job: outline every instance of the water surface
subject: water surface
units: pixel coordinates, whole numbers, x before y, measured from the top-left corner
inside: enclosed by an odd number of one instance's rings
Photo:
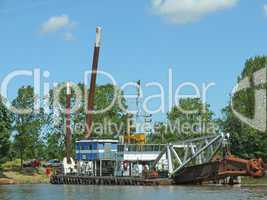
[[[199,187],[185,186],[148,187],[118,186],[88,186],[58,185],[11,185],[9,186],[0,186],[0,200],[72,200],[85,200],[89,199],[102,200],[148,200],[152,199],[157,200],[204,200],[254,200],[267,200],[267,187],[257,187],[247,188],[233,187],[211,186],[212,187],[203,186]]]

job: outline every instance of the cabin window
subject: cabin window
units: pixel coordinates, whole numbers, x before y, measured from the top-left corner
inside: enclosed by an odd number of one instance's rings
[[[82,160],[86,160],[86,155],[82,155]]]
[[[83,145],[81,145],[81,150],[86,150],[85,146]]]

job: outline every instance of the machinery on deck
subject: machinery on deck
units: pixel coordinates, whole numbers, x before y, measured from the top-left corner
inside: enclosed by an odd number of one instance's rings
[[[202,137],[184,141],[176,144],[167,144],[165,149],[161,153],[155,161],[152,168],[156,170],[157,165],[163,156],[167,157],[168,163],[168,174],[175,184],[192,184],[210,181],[218,181],[227,178],[232,178],[240,176],[262,177],[265,173],[264,163],[261,159],[249,160],[240,159],[230,154],[228,143],[229,135],[220,134],[220,135]],[[221,156],[219,156],[219,150],[222,149]]]
[[[142,133],[137,133],[135,134],[125,134],[124,137],[124,141],[123,141],[124,143],[133,144],[145,144],[146,142],[146,135]]]
[[[206,182],[211,181],[218,183],[222,180],[228,180],[227,183],[234,184],[234,180],[241,176],[248,176],[257,178],[259,177],[263,177],[265,173],[264,165],[261,159],[250,160],[246,160],[238,158],[234,156],[227,156],[225,158],[198,165],[183,168],[174,174],[173,174],[172,178],[175,184],[194,184]]]

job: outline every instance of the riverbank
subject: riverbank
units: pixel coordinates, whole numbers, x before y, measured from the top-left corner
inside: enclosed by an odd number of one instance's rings
[[[44,168],[37,168],[39,169],[31,168],[27,168],[21,169],[20,166],[20,162],[21,161],[17,160],[16,161],[8,162],[2,165],[2,168],[0,172],[0,185],[15,184],[40,184],[49,183],[49,178],[44,172]]]
[[[13,184],[40,184],[49,183],[49,177],[41,173],[35,172],[31,174],[25,174],[24,172],[20,171],[8,171],[6,172],[2,172],[2,174],[0,178],[0,185]]]

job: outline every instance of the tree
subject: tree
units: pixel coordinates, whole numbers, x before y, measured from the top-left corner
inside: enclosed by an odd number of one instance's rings
[[[4,162],[7,158],[9,153],[10,145],[10,137],[12,129],[11,124],[12,126],[12,116],[11,112],[7,109],[3,103],[3,98],[0,97],[0,164]]]
[[[198,98],[187,98],[185,99],[181,99],[179,104],[179,108],[178,106],[173,107],[171,111],[167,114],[171,126],[178,124],[179,125],[178,130],[176,130],[180,137],[178,138],[182,139],[186,139],[188,138],[202,136],[200,135],[214,134],[216,130],[215,122],[212,117],[213,117],[214,113],[210,110],[210,105],[208,104],[203,104],[203,102]]]
[[[229,105],[223,109],[223,114],[222,125],[223,131],[231,134],[231,147],[232,153],[236,155],[247,159],[251,158],[260,157],[267,161],[267,132],[261,132],[242,122],[235,116],[231,107],[230,102]],[[232,96],[232,102],[233,108],[244,116],[250,118],[254,118],[255,104],[255,90],[258,89],[258,86],[254,86],[253,79],[253,73],[267,66],[267,57],[263,56],[259,56],[257,57],[248,59],[245,63],[245,66],[241,74],[238,78],[238,82],[248,77],[251,83],[252,87],[239,91]],[[266,84],[259,87],[266,88]]]
[[[93,122],[94,124],[98,124],[103,127],[104,127],[104,133],[103,135],[99,135],[98,136],[96,132],[92,132],[94,136],[107,137],[111,137],[121,135],[125,133],[127,128],[127,115],[126,111],[127,107],[125,98],[123,96],[123,91],[122,91],[118,88],[110,84],[105,84],[107,85],[102,85],[97,87],[94,99],[95,104],[94,107],[95,110],[102,110],[106,108],[110,105],[111,105],[113,100],[115,100],[113,105],[106,111],[102,113],[96,114],[93,117]],[[115,91],[117,95],[116,97],[115,95]],[[104,126],[106,125],[107,127]]]
[[[30,109],[29,113],[25,114],[15,111],[14,112],[14,129],[16,133],[14,137],[14,147],[18,154],[17,156],[21,159],[21,167],[24,159],[28,159],[41,158],[45,153],[41,151],[45,148],[44,143],[41,133],[43,128],[46,123],[46,118],[43,109],[40,109],[40,111],[34,111],[34,90],[32,86],[23,87],[19,88],[17,96],[11,104],[17,109]]]
[[[183,99],[180,99],[179,106],[174,106],[168,114],[167,112],[167,124],[161,123],[157,124],[157,128],[155,130],[157,134],[153,136],[155,141],[161,141],[161,143],[172,142],[174,141],[197,137],[204,135],[216,133],[217,129],[217,124],[213,117],[213,113],[210,109],[210,107],[208,104],[204,104],[199,98],[187,98]]]
[[[167,136],[165,135],[172,135],[173,137],[173,134],[168,134],[166,133],[168,129],[167,124],[166,124],[162,122],[156,122],[154,125],[154,134],[151,134],[147,139],[147,143],[158,144],[163,144],[167,142],[165,137]],[[175,139],[171,140],[174,141],[175,141]]]

